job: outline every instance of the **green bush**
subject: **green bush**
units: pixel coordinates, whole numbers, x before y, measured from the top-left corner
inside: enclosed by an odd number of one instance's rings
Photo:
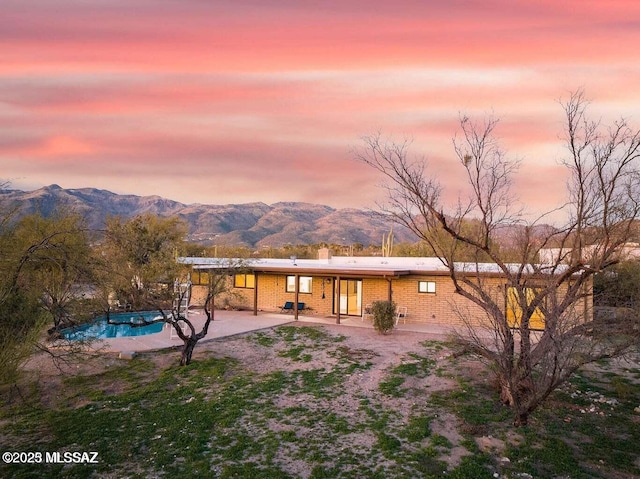
[[[377,301],[372,304],[373,318],[373,326],[380,334],[385,334],[393,329],[395,322],[395,314],[396,306],[394,302],[390,301]]]
[[[34,350],[34,345],[39,338],[47,319],[44,312],[38,303],[36,298],[23,291],[18,290],[8,292],[0,296],[0,365],[0,386],[10,384],[16,381],[19,374],[20,366],[30,357]]]

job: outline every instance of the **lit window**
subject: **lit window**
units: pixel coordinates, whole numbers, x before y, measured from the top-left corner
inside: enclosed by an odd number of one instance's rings
[[[304,276],[299,276],[299,287],[298,291],[301,293],[312,293],[312,277]],[[287,276],[286,285],[286,292],[295,292],[295,276]]]
[[[511,328],[520,328],[523,314],[523,311],[518,299],[518,290],[514,287],[508,287],[506,293],[506,318],[508,323]],[[545,320],[544,313],[537,307],[532,313],[529,319],[529,329],[538,330],[543,330],[545,327]],[[527,305],[531,304],[535,298],[536,294],[536,289],[524,287],[524,292],[526,296]]]
[[[435,281],[419,281],[418,284],[418,292],[421,293],[426,293],[435,294],[436,292],[436,285]]]
[[[234,288],[246,288],[251,289],[255,288],[255,278],[254,274],[236,274],[234,277]]]
[[[190,274],[190,280],[193,285],[208,285],[209,283],[209,273],[205,271],[192,271]]]

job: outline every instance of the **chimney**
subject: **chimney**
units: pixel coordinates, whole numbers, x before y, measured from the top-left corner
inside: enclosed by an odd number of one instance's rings
[[[329,263],[332,257],[332,253],[330,249],[328,248],[320,248],[318,251],[318,260],[326,262]]]

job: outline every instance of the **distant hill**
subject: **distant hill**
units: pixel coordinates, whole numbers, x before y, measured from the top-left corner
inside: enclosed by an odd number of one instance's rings
[[[156,196],[119,195],[108,191],[91,188],[64,189],[55,184],[34,191],[0,190],[0,208],[18,208],[20,216],[38,212],[45,217],[60,209],[71,209],[85,217],[90,228],[103,229],[107,216],[115,215],[127,218],[146,213],[150,213],[165,217],[176,216],[184,220],[189,226],[189,239],[203,244],[236,245],[255,247],[322,243],[347,244],[360,243],[365,246],[381,244],[383,234],[388,233],[392,225],[388,220],[373,212],[355,209],[335,209],[328,206],[298,202],[283,202],[270,205],[259,203],[216,205],[193,204],[187,205]],[[394,234],[398,242],[417,241],[411,233],[394,225]]]

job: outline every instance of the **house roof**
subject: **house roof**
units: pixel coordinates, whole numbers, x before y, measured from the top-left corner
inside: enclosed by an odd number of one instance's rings
[[[343,276],[362,277],[366,276],[389,277],[397,277],[411,275],[449,275],[449,270],[438,258],[432,257],[345,257],[335,256],[328,259],[281,259],[265,258],[241,260],[241,259],[189,257],[178,258],[180,263],[191,265],[196,269],[224,268],[234,263],[241,263],[246,267],[257,272],[299,274],[314,276]],[[457,271],[470,274],[503,275],[497,264],[491,263],[454,263]],[[515,270],[520,265],[508,265]]]

